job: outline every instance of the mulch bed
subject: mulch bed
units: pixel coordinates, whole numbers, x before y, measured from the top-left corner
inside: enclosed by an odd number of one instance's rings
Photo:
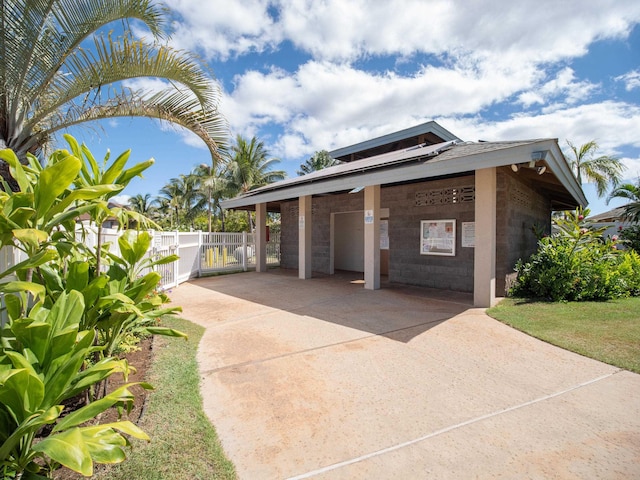
[[[138,344],[139,350],[128,353],[125,357],[130,365],[136,368],[136,373],[130,374],[126,382],[123,380],[122,375],[114,375],[110,378],[108,386],[108,393],[127,383],[143,382],[147,380],[148,376],[148,370],[151,365],[153,357],[153,337],[147,337]],[[135,385],[131,390],[135,396],[133,408],[128,418],[132,422],[137,424],[144,414],[144,412],[148,391]],[[55,479],[60,480],[73,480],[84,479],[85,477],[64,467],[55,472]],[[118,413],[116,408],[111,408],[100,415],[96,420],[95,424],[103,424],[118,421]],[[71,402],[65,409],[69,408],[70,412],[71,411],[84,405],[80,402]],[[94,472],[99,471],[103,466],[98,464],[94,464]]]

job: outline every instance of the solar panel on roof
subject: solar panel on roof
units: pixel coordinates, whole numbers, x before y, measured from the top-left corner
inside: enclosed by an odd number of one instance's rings
[[[280,181],[260,188],[247,193],[246,196],[250,196],[277,188],[316,181],[343,175],[347,175],[353,172],[364,171],[376,168],[384,167],[418,159],[433,156],[457,143],[457,141],[449,141],[431,145],[425,144],[410,147],[405,149],[387,153],[364,159],[332,166],[306,175]]]

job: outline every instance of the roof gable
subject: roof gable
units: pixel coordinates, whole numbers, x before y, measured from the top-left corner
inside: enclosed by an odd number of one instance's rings
[[[420,145],[432,145],[444,142],[457,141],[461,141],[459,138],[444,128],[434,121],[430,121],[417,126],[395,132],[368,140],[349,146],[334,150],[328,153],[335,159],[344,162],[350,162],[401,150],[403,150]]]
[[[327,194],[373,185],[385,185],[452,175],[469,174],[479,169],[499,167],[530,162],[534,153],[542,154],[548,173],[541,177],[531,169],[523,169],[521,173],[538,182],[556,199],[555,204],[558,208],[572,208],[576,205],[586,205],[586,198],[572,173],[555,139],[522,140],[521,141],[464,143],[444,142],[434,145],[422,145],[324,169],[310,174],[281,181],[253,190],[233,199],[221,202],[224,208],[241,208],[264,202],[276,202],[293,199],[300,196]]]

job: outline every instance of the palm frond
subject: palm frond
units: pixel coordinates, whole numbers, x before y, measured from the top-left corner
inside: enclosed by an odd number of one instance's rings
[[[118,116],[145,116],[168,121],[187,128],[203,139],[215,159],[222,156],[227,139],[227,124],[218,111],[219,90],[204,67],[187,53],[133,38],[127,22],[136,18],[146,26],[156,40],[164,38],[168,17],[165,9],[157,0],[14,0],[0,4],[0,142],[24,158],[27,152],[36,152],[59,130],[85,122]],[[121,81],[141,77],[161,78],[169,82],[167,90],[156,93],[134,92],[122,87]],[[119,19],[125,26],[123,36],[116,39],[99,33],[103,27]],[[93,36],[93,47],[86,43]]]
[[[78,124],[98,120],[124,116],[153,118],[174,123],[190,130],[202,139],[209,149],[214,159],[221,158],[221,150],[228,138],[228,125],[223,116],[214,111],[204,111],[198,101],[188,92],[175,91],[171,89],[153,95],[149,97],[141,97],[127,92],[123,92],[117,95],[113,94],[109,99],[100,104],[87,108],[83,105],[75,105],[67,110],[65,114],[60,113],[56,116],[51,116],[49,120],[50,126],[48,130],[52,133]]]

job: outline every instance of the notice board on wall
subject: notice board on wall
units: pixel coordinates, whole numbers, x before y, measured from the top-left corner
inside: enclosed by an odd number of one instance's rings
[[[425,220],[421,221],[421,231],[420,254],[427,255],[455,256],[456,236],[456,219],[446,219],[444,220]]]

